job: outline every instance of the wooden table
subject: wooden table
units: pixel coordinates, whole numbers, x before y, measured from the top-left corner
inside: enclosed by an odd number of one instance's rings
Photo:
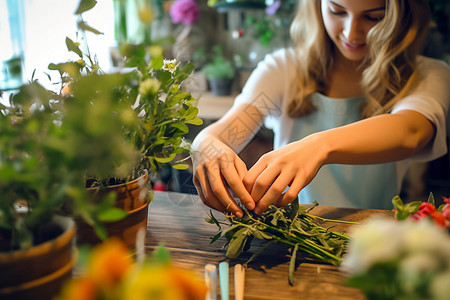
[[[171,254],[174,263],[181,267],[193,270],[202,279],[204,275],[204,267],[207,263],[218,264],[222,261],[228,261],[230,265],[230,299],[234,299],[233,266],[237,263],[245,263],[254,250],[253,243],[249,252],[242,255],[236,260],[228,260],[225,255],[225,238],[221,238],[214,243],[210,244],[211,237],[217,233],[218,229],[216,225],[206,223],[204,219],[208,217],[209,209],[201,201],[197,195],[185,194],[170,192],[155,192],[154,201],[150,204],[148,228],[145,245],[148,253],[161,244],[165,245]],[[295,286],[289,286],[288,279],[289,254],[285,246],[276,246],[268,249],[253,262],[247,265],[245,284],[245,299],[312,299],[316,300],[325,299],[366,299],[358,290],[343,285],[344,274],[335,266],[299,259],[295,273]],[[388,211],[364,210],[318,206],[311,213],[328,218],[355,221],[361,221],[374,214],[380,214],[389,215]],[[347,231],[352,226],[358,225],[337,225],[334,230]],[[224,219],[223,213],[213,212],[217,219]]]

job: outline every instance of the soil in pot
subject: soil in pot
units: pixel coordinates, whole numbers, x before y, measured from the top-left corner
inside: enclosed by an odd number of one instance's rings
[[[147,228],[148,214],[148,208],[150,201],[150,197],[148,172],[145,172],[143,175],[136,179],[127,183],[110,186],[104,190],[100,191],[94,188],[89,188],[88,191],[95,197],[102,197],[105,193],[116,192],[116,200],[115,207],[125,210],[129,213],[124,219],[113,222],[105,222],[104,225],[107,231],[109,237],[119,237],[127,246],[131,250],[135,248],[137,236],[140,230],[146,232]],[[100,243],[101,239],[96,235],[92,226],[80,220],[77,220],[77,244],[83,244],[94,245]]]

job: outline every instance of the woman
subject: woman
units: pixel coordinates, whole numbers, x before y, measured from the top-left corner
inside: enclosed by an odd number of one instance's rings
[[[294,44],[294,49],[280,50],[266,57],[253,72],[231,110],[221,119],[201,132],[194,141],[194,183],[203,202],[210,207],[242,217],[242,211],[228,190],[227,185],[248,209],[262,214],[272,203],[283,207],[298,197],[301,203],[316,201],[324,205],[366,208],[391,208],[391,198],[399,193],[402,180],[411,161],[429,161],[447,153],[445,124],[450,98],[450,70],[445,63],[418,55],[429,21],[429,11],[426,0],[303,0],[291,27],[291,34]],[[269,120],[275,135],[274,150],[262,156],[249,171],[237,154],[251,139],[265,119]]]

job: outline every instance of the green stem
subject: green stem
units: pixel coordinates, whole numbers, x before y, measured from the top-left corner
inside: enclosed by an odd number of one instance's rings
[[[280,242],[293,246],[299,243],[301,248],[308,253],[321,259],[323,259],[323,256],[320,256],[312,251],[315,250],[323,254],[327,257],[339,263],[341,262],[341,259],[333,254],[324,249],[319,245],[312,241],[311,240],[302,238],[288,231],[280,229],[276,227],[272,226],[253,218],[252,216],[249,216],[251,220],[257,223],[262,224],[275,231],[283,235],[287,239],[283,239],[276,235],[272,234],[272,237]],[[241,226],[252,227],[251,225],[243,223],[233,219],[231,219],[232,222]],[[304,247],[305,244],[311,248]]]
[[[307,214],[309,215],[307,216],[313,217],[311,218],[317,219],[323,222],[344,223],[342,224],[353,224],[358,225],[361,223],[357,222],[341,220],[337,220],[324,218],[317,216]]]

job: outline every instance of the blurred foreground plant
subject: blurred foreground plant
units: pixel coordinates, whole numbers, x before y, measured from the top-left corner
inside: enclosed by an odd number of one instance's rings
[[[87,259],[87,265],[83,266],[79,276],[67,282],[61,294],[57,299],[68,300],[88,299],[93,300],[123,300],[127,299],[140,300],[158,300],[162,299],[179,300],[204,300],[207,289],[205,283],[197,278],[191,271],[179,268],[172,264],[169,253],[162,247],[156,249],[152,256],[140,263],[133,262],[125,246],[119,240],[109,239],[94,248]]]

